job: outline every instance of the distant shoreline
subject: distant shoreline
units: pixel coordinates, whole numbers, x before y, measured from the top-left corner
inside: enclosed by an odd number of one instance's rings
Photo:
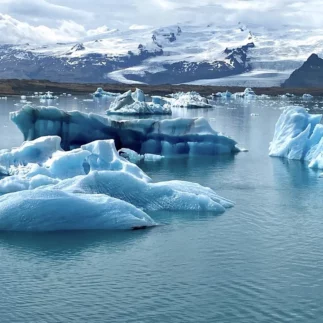
[[[243,92],[246,87],[214,86],[184,85],[171,85],[167,84],[163,85],[125,84],[118,83],[114,84],[106,83],[91,84],[87,83],[64,83],[52,82],[44,80],[23,80],[12,79],[8,80],[0,80],[0,96],[11,95],[25,95],[32,94],[35,92],[42,92],[51,91],[58,94],[62,93],[81,94],[89,94],[94,92],[98,87],[102,87],[105,91],[116,92],[122,92],[139,87],[147,94],[152,95],[166,95],[171,93],[183,91],[183,92],[196,91],[203,95],[211,95],[212,93],[223,92],[227,90],[233,93],[238,92]],[[278,95],[287,93],[291,93],[297,95],[302,95],[306,93],[316,96],[323,96],[323,88],[296,88],[274,87],[253,87],[253,89],[257,95],[265,94],[270,95]]]

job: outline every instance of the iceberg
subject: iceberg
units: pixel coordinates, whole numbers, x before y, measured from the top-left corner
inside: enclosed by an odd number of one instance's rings
[[[107,114],[133,115],[142,115],[157,114],[161,115],[166,114],[172,114],[171,108],[167,104],[162,102],[162,100],[157,101],[155,97],[152,102],[146,102],[145,95],[143,91],[137,88],[132,94],[131,90],[130,90],[121,95],[117,96],[108,109]]]
[[[232,95],[229,95],[230,98],[231,96],[236,99],[239,98],[245,98],[249,99],[252,98],[256,98],[257,96],[253,90],[252,88],[244,88],[246,89],[242,92],[237,92]],[[230,91],[229,93],[231,94]]]
[[[247,98],[253,98],[257,96],[254,91],[250,88],[246,88],[244,91],[244,97]]]
[[[171,211],[195,211],[212,212],[215,214],[225,213],[225,209],[233,206],[232,202],[219,196],[212,190],[195,183],[191,183],[183,181],[171,181],[155,183],[148,183],[137,178],[126,172],[116,171],[93,171],[87,175],[65,180],[51,187],[53,189],[61,190],[72,193],[95,194],[104,194],[127,202],[147,212],[164,210]]]
[[[4,196],[0,197],[0,231],[48,231],[104,229],[134,229],[155,226],[156,224],[147,214],[128,203],[105,195],[93,194],[89,195],[81,194],[72,194],[57,190],[32,190],[8,194]]]
[[[148,119],[121,121],[116,121],[106,117],[91,113],[90,114],[82,113],[77,111],[67,112],[54,107],[39,107],[25,106],[20,110],[10,114],[11,120],[16,124],[23,134],[25,140],[33,140],[42,136],[59,136],[62,140],[61,145],[64,150],[69,150],[97,140],[113,139],[118,150],[122,148],[128,148],[133,150],[142,155],[147,153],[150,154],[167,156],[180,155],[208,155],[231,154],[239,152],[236,141],[231,138],[224,135],[213,130],[205,118],[198,118],[194,119],[182,118],[160,120]]]
[[[113,140],[99,140],[66,152],[59,149],[46,161],[41,163],[31,163],[24,165],[18,159],[16,165],[12,165],[11,175],[0,180],[0,230],[37,231],[96,229],[131,229],[152,226],[157,224],[144,212],[163,210],[172,211],[207,211],[218,215],[233,206],[232,202],[216,194],[212,189],[204,187],[198,184],[182,181],[153,182],[139,167],[120,156],[115,147]],[[22,210],[18,214],[17,209]],[[35,142],[31,141],[30,146]]]
[[[105,91],[100,87],[91,95],[98,98],[107,97],[107,98],[110,97],[115,97],[119,95],[119,93],[109,92]]]
[[[47,92],[43,95],[41,95],[38,97],[42,100],[51,100],[58,99],[58,96],[54,96],[52,92],[49,91]]]
[[[275,132],[273,140],[270,144],[269,153],[270,156],[281,157],[299,160],[305,160],[309,162],[309,167],[323,169],[323,125],[320,123],[323,115],[315,114],[310,114],[302,107],[287,107],[282,113],[275,127]]]
[[[305,94],[307,93],[303,94],[302,98],[305,99],[311,99],[314,97],[310,94]]]
[[[221,96],[223,98],[231,98],[232,97],[232,93],[227,90],[227,91],[222,93]]]
[[[162,160],[164,157],[164,156],[152,154],[147,154],[141,155],[130,149],[125,148],[118,150],[119,155],[131,162],[133,163],[137,163],[141,161],[150,162],[154,162]]]
[[[0,166],[2,170],[6,170],[5,175],[9,170],[10,166],[26,165],[30,163],[42,163],[48,160],[54,153],[61,149],[60,146],[61,138],[57,136],[52,136],[50,137],[44,137],[38,138],[32,142],[27,141],[23,143],[20,147],[9,150],[4,151],[0,151]]]
[[[173,98],[169,100],[170,104],[172,108],[212,108],[214,107],[210,104],[209,104],[208,100],[200,95],[199,93],[192,91],[193,92],[189,92],[185,93],[181,92],[173,94]]]

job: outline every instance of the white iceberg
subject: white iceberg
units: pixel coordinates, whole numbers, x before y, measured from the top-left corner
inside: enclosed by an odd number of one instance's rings
[[[171,107],[178,108],[212,108],[214,107],[210,104],[206,98],[202,97],[199,93],[195,92],[189,92],[185,93],[182,92],[173,94],[173,98],[169,100]]]
[[[48,160],[54,153],[61,149],[60,146],[61,138],[57,136],[52,136],[48,137],[44,137],[38,138],[31,142],[29,141],[24,142],[20,147],[9,150],[4,151],[0,151],[0,164],[2,171],[6,169],[6,174],[9,170],[10,166],[26,165],[30,163],[39,163],[41,164]]]
[[[117,96],[108,109],[107,114],[135,115],[144,115],[157,114],[161,115],[166,114],[171,114],[172,112],[170,107],[166,103],[162,103],[160,99],[158,104],[154,98],[153,102],[146,102],[145,95],[142,90],[136,89],[132,94],[131,90],[130,90],[121,95]]]
[[[233,139],[213,130],[205,118],[190,119],[182,118],[161,120],[147,119],[120,121],[116,121],[100,115],[82,113],[77,111],[67,112],[54,107],[38,107],[26,106],[19,110],[10,114],[12,120],[22,132],[25,140],[33,140],[42,136],[51,136],[55,135],[62,138],[62,149],[69,150],[96,140],[114,139],[117,149],[128,148],[133,150],[142,155],[147,153],[157,155],[169,156],[176,155],[208,155],[231,154],[238,152],[237,144]]]
[[[252,88],[244,88],[246,89],[242,92],[237,92],[232,95],[227,96],[230,97],[231,97],[231,96],[236,99],[237,98],[245,98],[249,99],[252,98],[256,98],[257,96],[253,90]],[[230,91],[229,93],[231,94]]]
[[[253,98],[257,96],[254,91],[250,88],[246,88],[244,91],[244,97],[247,98]]]
[[[164,159],[164,156],[152,154],[147,154],[141,155],[130,149],[126,148],[123,148],[118,151],[120,156],[121,156],[129,161],[133,163],[137,163],[141,161],[152,162],[160,161],[160,160]]]
[[[275,132],[273,140],[270,144],[269,153],[270,156],[283,157],[290,159],[305,160],[309,162],[309,167],[314,168],[323,168],[323,125],[320,123],[323,115],[315,114],[310,114],[302,107],[287,107],[282,113],[275,127]]]
[[[303,94],[302,98],[305,99],[311,99],[314,97],[310,94],[305,94],[307,93]]]
[[[100,86],[92,95],[95,97],[100,98],[105,97],[109,98],[107,97],[115,97],[121,94],[117,93],[104,91]]]
[[[38,97],[42,100],[51,100],[58,99],[58,96],[54,96],[52,92],[49,91],[47,92],[43,95],[41,95]]]

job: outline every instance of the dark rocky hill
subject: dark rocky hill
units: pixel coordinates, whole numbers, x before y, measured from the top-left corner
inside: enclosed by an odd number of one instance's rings
[[[289,88],[293,87],[306,88],[316,88],[323,87],[323,60],[316,54],[312,54],[307,60],[300,68],[295,70],[290,76],[282,85]]]

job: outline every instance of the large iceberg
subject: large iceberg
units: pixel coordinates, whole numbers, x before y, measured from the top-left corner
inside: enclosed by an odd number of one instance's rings
[[[156,99],[151,102],[146,102],[145,93],[141,90],[137,88],[134,92],[128,91],[121,95],[117,96],[108,109],[107,114],[135,115],[166,114],[170,114],[172,113],[171,109],[168,104],[164,103],[160,100],[157,104]]]
[[[105,195],[95,194],[88,195],[67,193],[62,191],[49,189],[47,190],[38,190],[24,191],[13,193],[0,197],[0,231],[44,231],[106,229],[136,229],[157,225],[147,214],[130,204],[126,202]]]
[[[287,107],[282,113],[275,127],[275,132],[273,140],[270,144],[269,153],[270,156],[283,157],[290,159],[305,160],[309,162],[309,167],[323,169],[323,125],[320,123],[323,115],[317,114],[310,114],[302,107]]]
[[[178,108],[213,108],[213,106],[209,103],[207,99],[203,97],[199,94],[199,93],[191,91],[193,92],[189,92],[185,93],[181,92],[173,94],[172,99],[169,99],[169,100],[171,107]]]
[[[213,130],[207,120],[203,118],[189,119],[183,118],[160,120],[146,119],[122,121],[116,121],[106,117],[90,113],[91,114],[82,113],[77,111],[67,112],[54,107],[38,107],[26,106],[19,110],[10,114],[12,120],[22,132],[25,140],[33,140],[42,136],[51,136],[55,135],[61,137],[62,141],[61,145],[64,150],[69,150],[91,142],[97,140],[114,139],[117,149],[128,148],[133,150],[142,155],[147,153],[151,154],[167,156],[176,155],[207,155],[230,154],[238,152],[237,144],[233,139]]]
[[[23,155],[23,160],[16,159],[16,163],[12,164],[4,163],[3,167],[9,166],[11,175],[0,180],[0,211],[0,230],[25,230],[29,231],[52,230],[92,229],[132,229],[157,225],[145,212],[161,210],[176,211],[206,211],[218,214],[223,213],[225,209],[233,206],[232,202],[219,196],[212,190],[195,183],[180,181],[172,181],[155,183],[137,166],[129,162],[119,155],[112,140],[99,140],[70,151],[62,151],[60,148],[45,161],[25,164],[26,159]],[[57,138],[45,137],[29,143],[30,147],[40,141],[49,142]],[[17,213],[16,209],[23,210]],[[44,156],[45,152],[40,153]]]

